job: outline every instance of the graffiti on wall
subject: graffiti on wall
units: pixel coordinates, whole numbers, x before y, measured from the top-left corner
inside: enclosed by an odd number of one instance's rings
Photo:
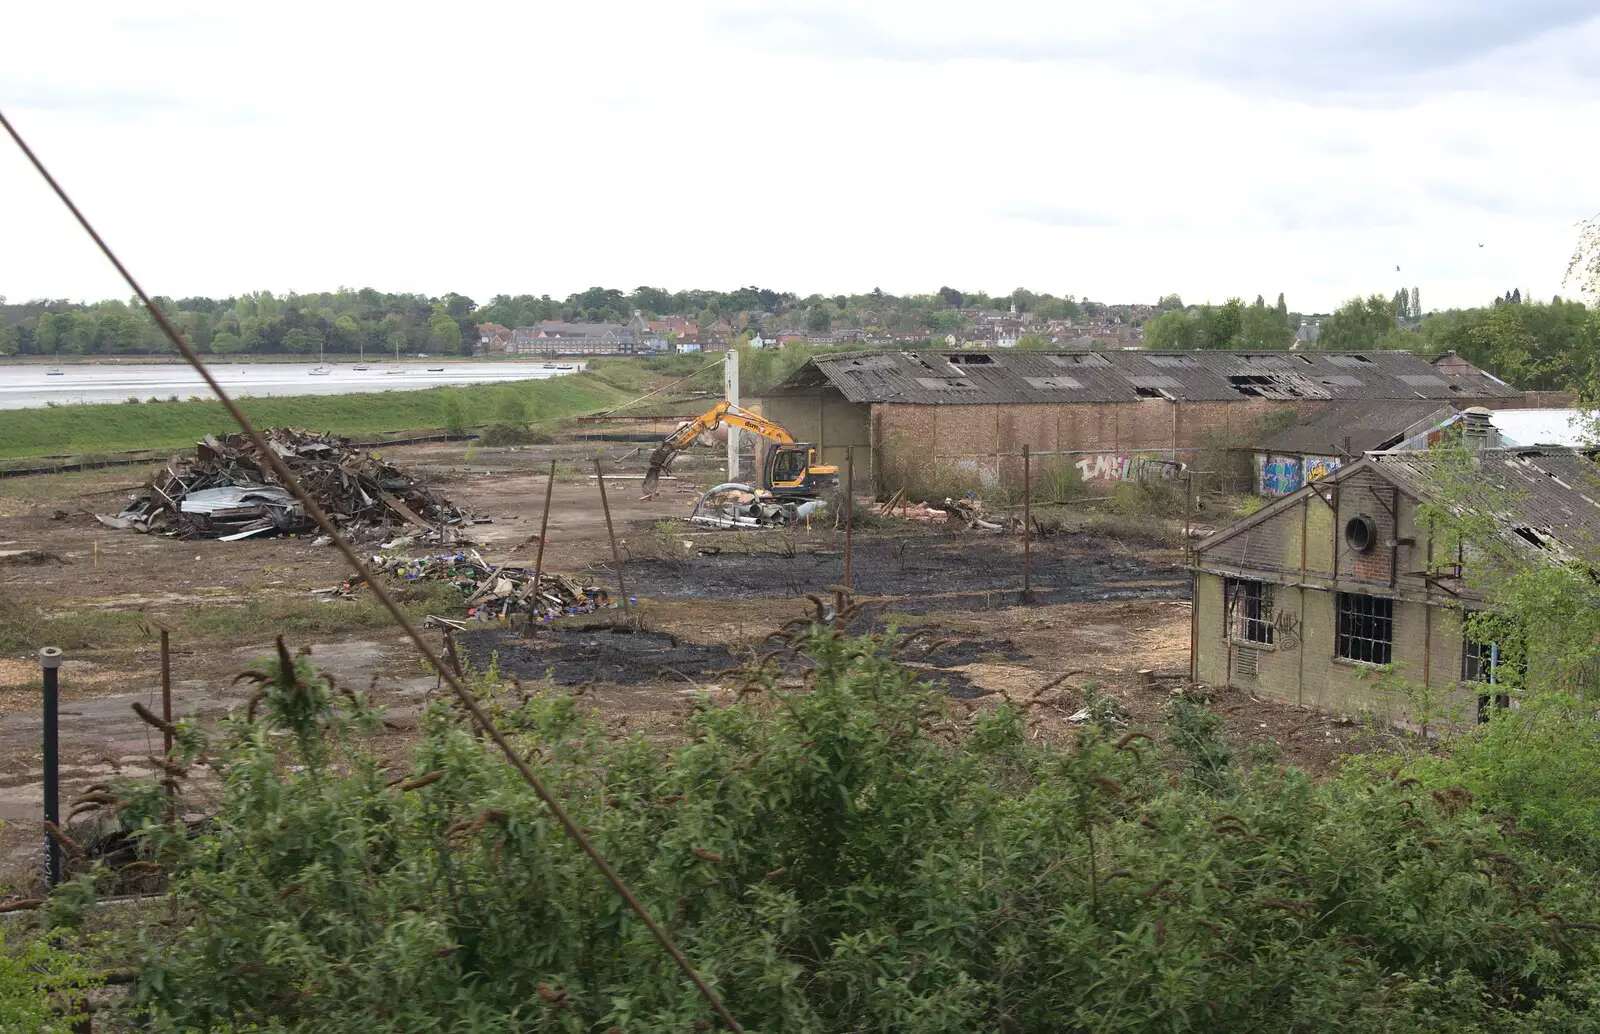
[[[1081,457],[1076,464],[1084,481],[1099,480],[1120,481],[1127,480],[1132,466],[1132,457],[1127,454],[1100,454]]]
[[[1181,477],[1186,467],[1179,461],[1122,453],[1107,453],[1083,456],[1075,462],[1083,480],[1121,481],[1158,479],[1169,480]]]
[[[1342,461],[1333,457],[1306,457],[1304,463],[1304,481],[1308,483],[1322,480],[1330,476],[1340,469]]]
[[[1287,495],[1300,489],[1304,483],[1301,463],[1298,457],[1257,455],[1258,481],[1261,494],[1275,496]]]

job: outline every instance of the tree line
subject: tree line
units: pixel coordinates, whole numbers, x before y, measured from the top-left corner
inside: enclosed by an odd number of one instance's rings
[[[1235,297],[1220,305],[1170,307],[1146,323],[1145,348],[1166,350],[1221,349],[1260,351],[1297,348],[1328,351],[1407,350],[1431,355],[1453,350],[1474,364],[1524,389],[1586,391],[1594,381],[1596,355],[1600,353],[1600,313],[1579,301],[1556,296],[1548,302],[1524,301],[1520,289],[1513,289],[1486,306],[1422,313],[1419,288],[1402,288],[1389,297],[1379,294],[1349,300],[1328,316],[1308,317],[1288,311],[1281,293],[1276,305],[1268,305],[1260,295],[1250,306]]]
[[[689,290],[674,292],[642,285],[631,292],[597,286],[559,300],[547,295],[496,295],[484,305],[456,292],[437,296],[387,293],[368,288],[304,294],[258,291],[220,299],[206,297],[158,298],[158,304],[202,354],[348,354],[398,352],[460,353],[470,351],[482,322],[517,328],[546,321],[622,323],[638,311],[651,319],[677,315],[709,326],[723,320],[733,333],[770,334],[782,325],[820,334],[842,328],[937,337],[967,327],[973,310],[1011,310],[1043,320],[1091,318],[1137,323],[1153,310],[1151,306],[1113,305],[1019,288],[1003,296],[944,287],[934,293],[897,296],[878,290],[855,295],[799,295],[751,286],[731,291]],[[0,296],[0,355],[78,355],[161,354],[172,349],[137,300],[110,299],[90,304],[60,299],[8,304]]]

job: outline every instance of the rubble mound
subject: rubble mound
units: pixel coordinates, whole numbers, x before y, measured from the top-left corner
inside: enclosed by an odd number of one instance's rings
[[[174,460],[134,495],[126,508],[115,516],[96,515],[108,527],[170,534],[185,538],[215,538],[230,541],[262,534],[308,532],[316,527],[301,504],[279,480],[247,435],[234,434],[221,437],[205,436],[192,459]],[[379,459],[348,439],[291,428],[264,429],[266,443],[343,532],[383,531],[406,523],[437,535],[438,530],[472,522],[472,515],[424,486],[400,468]]]

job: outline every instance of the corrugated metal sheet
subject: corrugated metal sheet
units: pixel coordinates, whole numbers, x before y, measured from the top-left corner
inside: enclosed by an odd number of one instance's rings
[[[1435,416],[1442,420],[1454,412],[1454,408],[1436,401],[1415,400],[1411,401],[1390,400],[1381,402],[1354,402],[1324,407],[1256,446],[1257,451],[1296,455],[1337,455],[1344,447],[1344,439],[1349,437],[1351,453],[1359,453],[1385,447],[1414,424]]]
[[[1596,558],[1600,542],[1600,466],[1585,451],[1565,449],[1498,449],[1482,451],[1470,472],[1469,498],[1494,506],[1506,533],[1527,545],[1563,557]],[[1369,458],[1374,468],[1414,496],[1426,500],[1436,497],[1439,485],[1459,482],[1463,474],[1455,468],[1460,453],[1433,450],[1375,453]]]
[[[1224,351],[1169,353],[1137,351],[1055,352],[1010,350],[986,352],[932,351],[882,351],[819,356],[767,394],[797,393],[827,385],[838,389],[849,401],[924,404],[968,404],[1133,402],[1151,393],[1137,390],[1159,378],[1162,393],[1178,401],[1232,401],[1244,398],[1384,400],[1518,398],[1521,392],[1476,370],[1445,378],[1427,360],[1407,352],[1331,353],[1251,353]]]

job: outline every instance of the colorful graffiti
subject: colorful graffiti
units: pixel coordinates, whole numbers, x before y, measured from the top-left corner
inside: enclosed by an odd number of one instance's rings
[[[1258,454],[1258,481],[1261,493],[1265,495],[1279,496],[1289,494],[1300,489],[1304,485],[1301,462],[1297,457],[1274,456],[1269,457]]]
[[[1342,465],[1339,459],[1332,457],[1306,457],[1304,461],[1304,479],[1306,483],[1323,480],[1338,471]]]

